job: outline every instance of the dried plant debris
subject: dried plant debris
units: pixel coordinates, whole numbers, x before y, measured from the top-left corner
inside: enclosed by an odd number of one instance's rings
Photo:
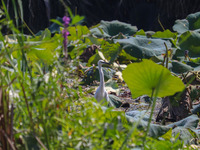
[[[168,97],[163,98],[163,102],[159,112],[156,119],[157,122],[162,121],[165,125],[165,121],[169,121],[173,122],[178,121],[182,119],[187,117],[187,116],[191,115],[192,103],[190,95],[190,89],[188,88],[181,93],[176,93],[175,95]]]
[[[200,85],[193,85],[195,86],[192,85],[190,86],[189,86],[191,93],[190,91],[190,96],[193,103],[193,105],[195,105],[200,104]]]
[[[13,104],[10,104],[9,95],[8,97],[8,92],[1,87],[0,88],[0,149],[3,148],[3,150],[10,149],[10,148],[14,150],[16,149],[14,143],[13,126],[13,108],[14,110]]]
[[[183,82],[187,83],[185,84],[189,83],[193,85],[199,85],[200,83],[200,71],[190,71],[185,75],[183,75]]]
[[[100,48],[100,47],[94,44],[85,49],[85,51],[80,55],[80,59],[84,62],[88,62],[89,58],[95,54],[95,50]]]

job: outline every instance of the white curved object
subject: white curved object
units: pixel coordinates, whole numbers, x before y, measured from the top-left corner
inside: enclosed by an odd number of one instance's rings
[[[100,84],[96,91],[94,96],[98,102],[99,102],[104,99],[108,102],[109,102],[109,99],[108,94],[105,88],[104,78],[104,74],[102,68],[102,64],[110,64],[102,60],[99,60],[98,62],[98,66],[100,78]]]

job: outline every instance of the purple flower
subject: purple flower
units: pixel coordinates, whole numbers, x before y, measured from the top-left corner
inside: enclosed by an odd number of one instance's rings
[[[64,23],[64,27],[68,27],[68,25],[70,22],[70,18],[66,16],[65,15],[62,19]]]
[[[62,30],[62,34],[65,40],[66,39],[67,39],[68,34],[69,36],[69,31],[68,31],[65,29]]]
[[[64,39],[63,40],[63,45],[65,58],[66,60],[68,56],[67,51],[68,38],[67,38],[69,34],[69,30],[68,32],[67,28],[70,22],[70,18],[66,16],[65,15],[62,19],[64,23],[63,22],[64,28],[62,31],[62,34]]]

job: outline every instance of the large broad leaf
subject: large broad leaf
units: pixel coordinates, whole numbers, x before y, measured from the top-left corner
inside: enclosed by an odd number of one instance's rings
[[[175,73],[179,74],[184,73],[190,71],[194,70],[193,69],[192,67],[186,64],[184,64],[180,62],[176,61],[172,61],[172,71]]]
[[[182,20],[177,20],[175,21],[175,25],[173,26],[173,30],[179,32],[177,33],[181,34],[189,30],[189,25],[188,20],[184,19]]]
[[[166,50],[164,43],[166,43],[169,49],[170,47],[171,49],[171,43],[168,41],[167,41],[160,39],[156,39],[141,37],[132,37],[128,39],[117,39],[113,41],[116,43],[118,42],[126,52],[127,53],[134,57],[139,58],[149,58],[153,56],[158,56],[163,54],[167,51]]]
[[[179,134],[179,137],[178,138],[183,141],[184,141],[184,143],[189,145],[191,144],[195,144],[195,142],[194,138],[198,137],[197,136],[197,134],[192,130],[188,128],[180,127],[176,127],[174,130],[173,128],[172,135],[176,136],[175,135]]]
[[[137,27],[133,26],[132,26],[129,24],[117,21],[117,20],[113,21],[101,21],[99,26],[96,27],[91,29],[91,32],[95,35],[99,37],[109,37],[117,35],[121,32],[123,34],[128,35],[132,35],[137,32]]]
[[[184,140],[185,143],[190,144],[194,142],[192,139],[196,138],[199,134],[199,130],[195,130],[196,126],[197,127],[199,120],[198,116],[197,115],[193,115],[174,123],[164,126],[156,124],[151,123],[150,126],[149,135],[156,138],[156,137],[160,137],[160,136],[165,139],[170,140],[171,138],[176,136],[176,138],[178,133],[178,139]],[[142,111],[141,112],[137,111],[126,112],[126,117],[129,123],[136,123],[137,121],[138,125],[137,128],[143,130],[147,128],[148,120],[148,115],[144,115],[146,114]],[[140,117],[143,116],[143,118]]]
[[[149,121],[150,115],[151,114],[146,113],[146,110],[141,111],[135,110],[133,111],[129,111],[125,113],[127,116],[130,116],[136,119],[140,119],[140,118],[145,121]],[[141,117],[142,115],[142,119]]]
[[[177,51],[177,55],[181,56],[182,55],[183,57],[185,50],[189,50],[189,56],[191,57],[195,56],[193,57],[199,57],[200,55],[200,33],[192,31],[188,31],[184,33],[180,36],[178,41],[181,51]]]
[[[176,20],[174,27],[173,25],[173,30],[176,31],[181,34],[189,30],[195,30],[200,29],[200,12],[199,12],[192,14],[188,15],[186,19],[180,20]]]
[[[149,135],[156,138],[163,135],[170,130],[170,127],[163,126],[155,124],[150,124],[150,126]],[[148,122],[143,120],[140,120],[137,115],[133,117],[129,115],[126,115],[126,117],[128,121],[128,122],[133,123],[140,121],[138,124],[137,128],[143,130],[147,128],[147,126]]]
[[[195,129],[197,127],[199,120],[198,116],[196,115],[192,115],[179,121],[171,124],[167,125],[168,127],[172,127],[172,128],[177,126],[181,126],[187,128]]]
[[[152,92],[154,89],[158,97],[163,97],[172,95],[183,90],[185,87],[181,80],[178,77],[172,76],[170,71],[164,67],[153,62],[154,61],[148,60],[143,60],[143,62],[139,63],[135,63],[128,65],[126,69],[122,72],[123,74],[123,78],[131,91],[133,99],[142,95],[147,95],[151,97]]]

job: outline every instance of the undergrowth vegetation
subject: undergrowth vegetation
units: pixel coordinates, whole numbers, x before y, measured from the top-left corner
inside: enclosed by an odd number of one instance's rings
[[[172,95],[183,90],[185,86],[177,76],[182,73],[195,69],[199,66],[199,58],[189,58],[189,55],[198,57],[200,54],[197,46],[193,43],[193,39],[199,42],[199,34],[183,27],[184,32],[176,27],[181,25],[178,21],[175,27],[178,31],[174,32],[167,30],[155,33],[138,31],[136,27],[116,21],[112,22],[103,21],[99,24],[89,29],[85,26],[79,25],[83,18],[82,16],[74,15],[68,9],[71,20],[68,26],[63,26],[62,21],[56,20],[52,20],[53,24],[49,28],[32,35],[27,35],[23,34],[23,27],[18,26],[19,21],[23,21],[23,12],[21,3],[18,4],[19,8],[15,7],[15,15],[19,17],[14,23],[10,18],[3,0],[2,1],[0,28],[6,28],[7,32],[5,33],[0,32],[0,144],[0,149],[112,149],[183,149],[190,145],[180,138],[178,134],[174,134],[171,128],[166,128],[164,132],[153,127],[151,123],[153,108],[150,119],[144,125],[140,125],[143,116],[136,120],[128,119],[125,112],[98,104],[91,93],[94,93],[94,86],[89,87],[88,85],[93,85],[95,80],[98,80],[98,75],[95,75],[96,67],[92,64],[96,64],[99,59],[103,59],[108,61],[113,64],[113,68],[108,68],[105,71],[106,78],[112,78],[113,72],[118,72],[123,70],[123,78],[131,90],[133,96],[149,95],[154,104],[157,96],[163,97]],[[150,67],[141,66],[135,69],[130,66],[125,66],[131,62],[136,62],[139,66],[142,59],[152,59],[143,61],[152,66]],[[90,57],[89,52],[84,56],[85,49],[95,45],[96,49],[91,48],[92,54]],[[185,59],[191,59],[192,66],[181,60]],[[64,37],[62,30],[67,30],[70,34]],[[192,48],[187,56],[184,52],[188,48]],[[140,70],[141,76],[133,73]],[[63,39],[67,45],[65,45],[63,54]],[[86,62],[82,62],[80,57],[85,58]],[[191,131],[194,139],[197,135]],[[155,136],[151,136],[149,133],[155,132]],[[170,71],[177,75],[172,77]],[[149,81],[149,77],[155,77],[153,80]],[[119,84],[126,86],[122,80]],[[157,66],[154,62],[162,64]],[[172,59],[173,54],[177,59]],[[141,91],[135,91],[140,87]],[[147,70],[152,67],[153,70]],[[170,86],[173,84],[177,86]]]

